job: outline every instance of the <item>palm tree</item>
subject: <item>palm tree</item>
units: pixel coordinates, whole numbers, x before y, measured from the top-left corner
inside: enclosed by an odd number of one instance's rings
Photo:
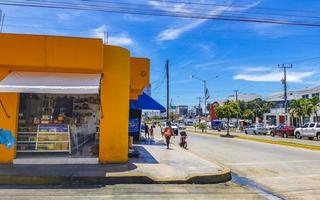
[[[301,104],[304,111],[304,113],[303,111],[304,115],[303,117],[307,116],[307,117],[311,118],[309,117],[314,113],[313,108],[313,106],[310,100],[311,99],[301,99]]]
[[[313,113],[315,114],[316,118],[316,122],[318,122],[318,114],[317,112],[319,108],[320,100],[319,96],[315,96],[311,98],[310,101]]]
[[[295,99],[290,102],[290,111],[289,111],[291,115],[297,117],[298,119],[298,125],[301,126],[303,122],[302,116],[303,118],[304,114],[304,109],[302,105],[302,99],[295,100]]]

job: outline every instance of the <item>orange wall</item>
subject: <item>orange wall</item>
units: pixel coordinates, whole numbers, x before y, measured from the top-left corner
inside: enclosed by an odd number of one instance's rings
[[[130,65],[131,69],[130,76],[130,99],[138,99],[138,97],[142,92],[144,88],[149,86],[150,80],[150,60],[146,58],[140,58],[132,57],[130,60]]]
[[[2,102],[10,118],[8,118],[3,109],[1,105],[0,108],[0,128],[6,129],[11,131],[14,136],[16,137],[17,131],[18,121],[18,115],[19,109],[18,111],[19,105],[19,94],[15,93],[0,93],[0,99]],[[13,160],[15,156],[15,148],[9,150],[8,151],[4,145],[0,145],[0,164],[7,164],[12,163]],[[6,71],[0,70],[0,76],[7,73]]]
[[[93,39],[69,37],[45,36],[32,35],[10,34],[0,34],[0,44],[1,48],[0,52],[0,67],[10,67],[11,70],[17,70],[27,68],[27,70],[50,71],[50,69],[54,71],[65,70],[94,71],[102,71],[103,55],[103,44],[101,39]]]

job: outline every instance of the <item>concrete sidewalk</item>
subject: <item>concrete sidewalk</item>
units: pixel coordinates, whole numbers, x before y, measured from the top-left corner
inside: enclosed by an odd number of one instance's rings
[[[75,184],[110,184],[133,183],[199,183],[203,184],[208,183],[219,183],[229,181],[231,178],[230,170],[217,164],[204,160],[189,152],[173,145],[168,151],[163,142],[152,140],[134,145],[134,148],[140,152],[140,158],[130,158],[128,163],[124,164],[111,164],[101,165],[102,164],[75,165],[0,165],[0,184],[5,185],[13,185],[11,184],[26,185]]]

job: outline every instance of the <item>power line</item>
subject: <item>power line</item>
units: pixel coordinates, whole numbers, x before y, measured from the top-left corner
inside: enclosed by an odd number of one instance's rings
[[[230,5],[214,3],[205,3],[197,2],[182,1],[164,0],[151,0],[153,1],[166,3],[177,4],[189,4],[194,5],[211,6],[227,7],[242,8],[246,8],[248,7],[244,5],[234,4]],[[254,7],[251,9],[262,10],[270,10],[279,11],[296,12],[300,13],[303,12],[310,13],[314,13],[317,11],[313,10],[300,10],[288,9],[280,8],[262,7]]]
[[[226,7],[225,11],[229,13],[232,13],[243,14],[243,12],[235,11],[230,11],[230,8],[248,8],[245,6],[237,6],[233,4],[232,5],[214,4],[210,4],[192,3],[184,2],[183,4],[187,4],[205,6],[205,7],[198,8],[200,7],[186,7],[187,10],[203,12],[204,11],[210,12],[213,10],[207,8],[208,6],[206,5],[210,5],[216,7]],[[313,18],[318,19],[320,18],[319,16],[301,15],[284,14],[272,13],[260,13],[249,11],[251,12],[246,12],[246,14],[255,15],[270,15],[277,16],[294,17]],[[98,3],[107,4],[115,4],[115,2],[105,1],[93,0],[87,1],[89,0],[81,0],[79,1],[94,3],[94,2]],[[137,6],[141,7],[142,6],[146,6],[146,4],[136,4],[138,3],[133,4],[131,3],[117,2],[116,4],[126,5],[133,6]],[[157,5],[157,9],[161,8],[166,9],[172,9],[172,5]],[[171,1],[175,4],[181,4],[180,2],[177,2]],[[262,10],[268,10],[271,8],[265,8]],[[161,1],[163,4],[163,2],[167,2],[168,4],[168,1]],[[310,11],[307,12],[310,13]]]
[[[292,21],[281,19],[259,18],[254,18],[237,16],[237,17],[218,15],[207,14],[199,13],[179,12],[158,11],[142,10],[129,8],[103,7],[99,6],[99,7],[92,5],[86,5],[68,4],[65,2],[60,2],[60,4],[55,3],[51,2],[47,3],[41,3],[38,1],[2,1],[0,4],[4,5],[32,7],[51,8],[69,9],[84,10],[97,11],[106,12],[121,13],[142,15],[157,16],[175,17],[197,19],[206,19],[210,20],[214,19],[216,20],[231,21],[246,22],[265,23],[300,26],[305,26],[316,27],[320,26],[320,23],[309,22],[301,21]]]

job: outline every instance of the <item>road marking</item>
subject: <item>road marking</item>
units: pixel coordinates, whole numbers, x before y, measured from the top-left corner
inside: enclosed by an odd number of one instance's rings
[[[292,178],[290,179],[294,178],[292,179],[299,178],[311,178],[320,177],[320,174],[310,174],[306,175],[302,175],[288,176],[281,176],[265,177],[260,179],[287,179]]]
[[[239,166],[244,165],[257,165],[274,164],[281,164],[292,163],[296,163],[313,162],[320,162],[320,160],[295,160],[293,161],[276,161],[260,162],[255,162],[239,163],[224,163],[227,165]]]

